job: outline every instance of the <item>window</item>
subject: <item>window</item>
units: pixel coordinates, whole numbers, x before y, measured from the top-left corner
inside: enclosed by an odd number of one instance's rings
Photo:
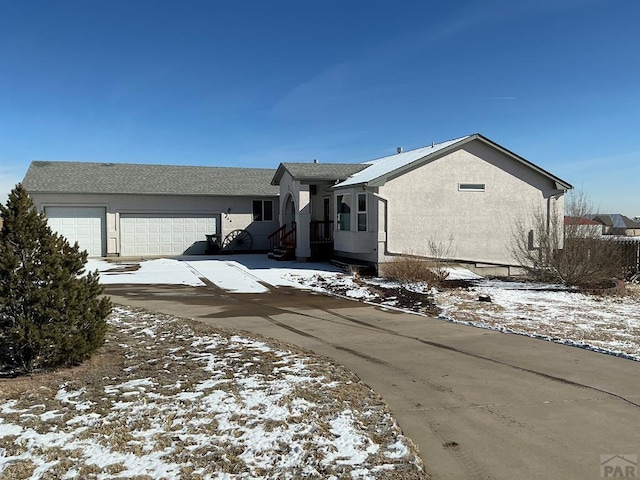
[[[259,222],[266,221],[273,221],[273,200],[253,200],[253,221]]]
[[[357,196],[357,231],[367,231],[367,195],[364,193],[359,193]]]
[[[350,195],[337,195],[337,220],[338,230],[350,230],[350,212],[351,208],[350,203],[351,200]]]
[[[485,190],[485,184],[483,183],[460,183],[459,186],[459,191],[467,191],[484,192]]]

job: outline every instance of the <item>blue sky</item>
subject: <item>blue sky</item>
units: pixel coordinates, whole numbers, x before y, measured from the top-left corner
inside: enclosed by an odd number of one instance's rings
[[[398,145],[406,150],[478,132],[559,176],[587,194],[600,211],[640,216],[640,2],[630,0],[448,1],[294,1],[24,0],[0,2],[0,197],[4,203],[9,190],[22,179],[31,160],[58,160],[258,167],[275,168],[280,161],[360,162],[394,153]]]

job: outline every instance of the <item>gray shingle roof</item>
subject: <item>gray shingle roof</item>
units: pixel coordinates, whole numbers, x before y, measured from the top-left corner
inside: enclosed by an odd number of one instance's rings
[[[281,179],[285,171],[289,172],[295,179],[305,182],[316,181],[328,181],[343,180],[356,173],[368,167],[370,165],[360,164],[328,163],[281,163],[276,172],[271,183],[276,186]]]
[[[87,193],[132,194],[188,195],[240,196],[277,196],[279,192],[278,188],[271,185],[270,181],[274,174],[274,169],[226,167],[204,167],[137,164],[33,161],[24,178],[23,185],[29,193]]]
[[[624,215],[620,214],[591,214],[586,216],[592,219],[598,221],[606,226],[608,226],[624,230],[627,229],[640,229],[640,222],[637,222]]]

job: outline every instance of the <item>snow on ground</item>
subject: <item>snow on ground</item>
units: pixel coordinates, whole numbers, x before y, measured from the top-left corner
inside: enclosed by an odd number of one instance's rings
[[[7,384],[0,384],[4,399],[0,400],[0,478],[59,479],[165,478],[231,479],[304,478],[425,478],[417,452],[409,440],[403,436],[381,399],[349,372],[329,362],[257,340],[223,332],[173,317],[117,307],[110,319],[111,328],[104,356],[119,366],[105,373],[88,371],[73,381],[38,387],[28,381],[25,391],[8,398]]]
[[[640,301],[637,297],[595,296],[544,284],[482,280],[474,282],[473,288],[442,291],[435,297],[442,310],[441,318],[458,323],[535,337],[616,355],[640,361]],[[488,295],[492,302],[478,302],[479,295]]]
[[[421,284],[405,286],[408,290],[433,297],[435,303],[441,310],[440,318],[449,321],[541,338],[640,360],[640,302],[637,297],[601,297],[583,294],[550,285],[486,280],[463,268],[450,268],[448,278],[471,281],[471,288],[447,289],[438,291]],[[269,289],[283,286],[321,290],[340,294],[350,298],[402,308],[400,300],[392,297],[380,298],[380,287],[398,290],[399,285],[380,279],[361,281],[354,277],[340,272],[336,267],[322,263],[275,262],[264,255],[221,256],[215,259],[205,257],[180,257],[139,262],[139,270],[100,260],[90,260],[87,270],[100,269],[102,283],[172,283],[202,286],[202,278],[234,293],[267,293]],[[479,295],[490,295],[492,303],[478,302]]]
[[[328,264],[320,263],[303,263],[292,261],[275,262],[264,255],[230,255],[214,259],[200,256],[190,256],[139,261],[120,262],[97,259],[89,259],[86,266],[87,271],[99,271],[101,284],[177,284],[195,286],[204,286],[203,278],[223,289],[236,293],[265,293],[269,291],[268,286],[273,287],[285,286],[304,289],[307,280],[320,272],[327,276],[337,275],[341,270]]]
[[[102,284],[173,284],[195,286],[201,286],[205,284],[194,272],[190,270],[187,264],[173,259],[164,258],[146,261],[114,262],[97,259],[89,259],[85,267],[88,272],[98,270],[100,274],[100,280]]]
[[[467,280],[470,287],[436,289],[422,283],[402,285],[382,279],[357,279],[351,276],[325,277],[320,274],[310,280],[312,285],[343,296],[430,316],[436,316],[442,320],[510,333],[514,333],[547,340],[640,361],[640,294],[636,293],[626,296],[601,296],[585,294],[557,285],[526,282],[517,282],[485,279],[465,269],[452,269],[449,280]],[[441,313],[434,313],[425,307],[432,301]],[[380,286],[391,292],[391,296],[380,298]],[[426,300],[417,303],[413,292],[423,295]],[[490,302],[479,301],[481,296],[490,297]]]

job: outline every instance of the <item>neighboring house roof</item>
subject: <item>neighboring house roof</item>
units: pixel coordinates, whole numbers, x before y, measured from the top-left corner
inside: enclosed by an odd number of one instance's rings
[[[271,181],[271,185],[279,185],[281,179],[285,172],[288,172],[291,176],[297,180],[307,183],[315,181],[322,182],[328,181],[332,182],[345,180],[352,175],[368,167],[366,164],[352,164],[330,163],[325,164],[313,162],[314,163],[281,163]]]
[[[626,216],[619,214],[588,214],[587,217],[596,221],[603,225],[617,229],[640,229],[640,223],[633,220]]]
[[[275,171],[270,169],[227,167],[206,167],[159,165],[114,163],[65,162],[48,161],[33,161],[30,166],[23,181],[24,188],[31,193],[123,194],[192,195],[230,196],[277,196],[279,191],[269,183]]]
[[[572,189],[571,185],[525,159],[479,134],[474,134],[425,147],[385,157],[364,163],[371,166],[353,175],[344,181],[337,184],[335,188],[363,185],[379,186],[384,184],[388,179],[394,178],[435,158],[455,150],[472,141],[480,141],[502,152],[517,161],[532,169],[553,181],[558,189]]]
[[[590,225],[601,226],[600,222],[587,218],[583,217],[579,217],[565,216],[564,219],[564,225]]]

